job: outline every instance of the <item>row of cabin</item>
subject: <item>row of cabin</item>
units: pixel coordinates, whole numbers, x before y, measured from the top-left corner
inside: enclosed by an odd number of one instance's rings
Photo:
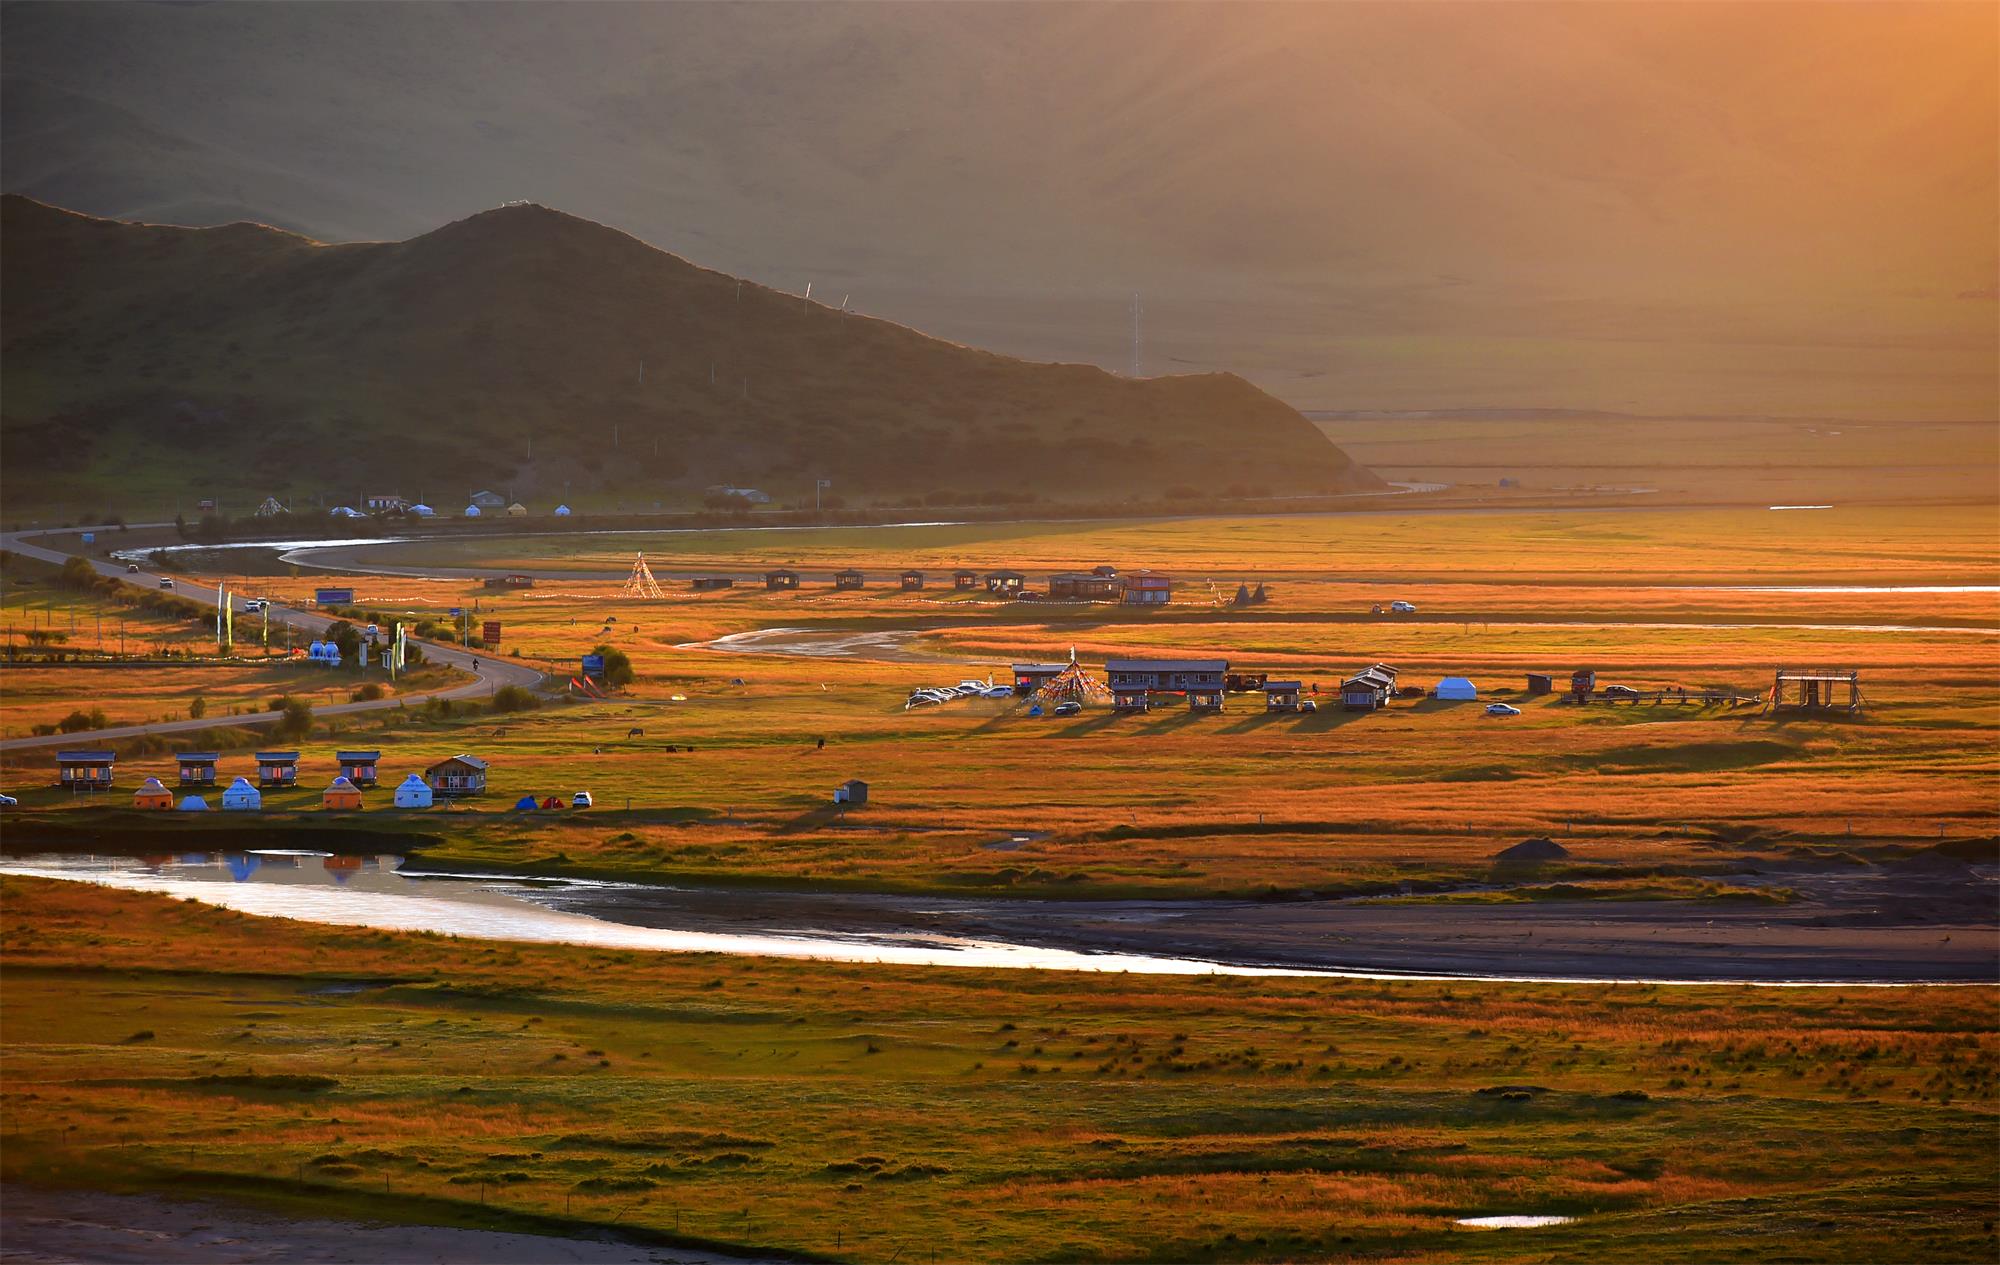
[[[1172,582],[1170,577],[1146,570],[1122,577],[1113,566],[1100,566],[1089,572],[1064,572],[1050,576],[1048,591],[1050,598],[1074,600],[1120,600],[1133,605],[1162,605],[1171,602]],[[961,568],[949,574],[953,590],[963,592],[982,589],[995,596],[1014,597],[1026,592],[1027,574],[1006,568],[983,572]],[[780,568],[764,572],[764,587],[770,591],[788,591],[800,589],[802,576],[796,569]],[[861,590],[868,583],[865,573],[853,567],[834,571],[832,580],[835,590]],[[911,569],[898,573],[901,591],[924,591],[930,578],[923,570]],[[707,577],[694,581],[695,589],[732,587],[734,581],[720,577]]]
[[[115,780],[115,753],[107,750],[78,750],[57,752],[58,788],[73,791],[109,791]],[[482,794],[486,788],[488,763],[463,753],[433,764],[424,771],[423,780],[438,795],[454,797]],[[300,753],[296,751],[256,752],[258,789],[294,788],[298,782]],[[216,786],[219,752],[184,752],[176,754],[179,788],[188,791],[212,790]],[[377,786],[380,751],[342,751],[335,754],[338,771],[335,778],[357,789]],[[235,781],[248,786],[247,779],[239,778]]]
[[[210,807],[205,795],[189,792],[176,801],[174,794],[156,778],[150,777],[134,792],[132,806],[139,810],[208,811]],[[360,788],[345,777],[336,776],[322,794],[321,808],[330,811],[360,811],[364,806]],[[261,811],[263,804],[262,790],[240,775],[222,793],[221,808],[226,811]],[[433,806],[435,793],[430,785],[418,774],[412,774],[395,790],[394,801],[397,808],[428,808]]]

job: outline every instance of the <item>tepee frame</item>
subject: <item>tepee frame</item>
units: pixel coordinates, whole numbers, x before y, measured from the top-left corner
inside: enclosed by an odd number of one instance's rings
[[[643,557],[643,553],[637,553],[631,574],[625,582],[621,594],[627,598],[641,598],[660,599],[665,596]]]

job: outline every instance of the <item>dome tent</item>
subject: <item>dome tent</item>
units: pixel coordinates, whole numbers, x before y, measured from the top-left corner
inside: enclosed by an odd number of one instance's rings
[[[422,809],[432,807],[434,802],[433,791],[420,775],[412,773],[394,789],[394,806],[399,809]]]
[[[478,517],[482,514],[480,507],[476,505],[468,505],[464,512],[464,517]]]
[[[431,507],[420,502],[407,507],[406,514],[413,517],[429,518],[435,516],[435,510]]]
[[[202,796],[190,794],[181,799],[178,805],[178,811],[187,812],[204,812],[209,811],[209,806]]]
[[[158,778],[149,777],[134,793],[132,806],[136,809],[151,810],[172,809],[174,801],[171,794]]]
[[[362,808],[362,798],[360,792],[345,776],[334,778],[323,794],[322,808],[331,811],[356,811]]]
[[[519,799],[514,807],[515,811],[520,811],[524,812],[537,810],[539,806],[537,799],[533,794],[528,794]]]
[[[1435,691],[1435,697],[1441,700],[1476,701],[1478,697],[1477,689],[1469,679],[1462,677],[1447,677],[1440,680]]]
[[[553,512],[554,516],[570,516],[572,512],[569,506],[565,505],[558,505]]]
[[[238,776],[224,792],[221,806],[226,810],[239,811],[261,811],[261,792],[244,777]]]

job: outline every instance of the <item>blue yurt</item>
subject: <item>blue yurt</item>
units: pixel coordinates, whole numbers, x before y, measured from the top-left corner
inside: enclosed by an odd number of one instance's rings
[[[233,811],[261,811],[261,792],[244,777],[238,776],[224,792],[222,802],[223,809]]]
[[[468,505],[463,513],[467,517],[478,517],[482,514],[480,508],[476,505]]]
[[[419,774],[412,773],[394,789],[394,806],[399,809],[426,809],[433,806],[434,798],[432,789]]]
[[[567,505],[559,505],[553,512],[555,516],[570,516],[572,512]]]
[[[426,518],[434,516],[435,512],[433,508],[423,503],[418,503],[408,507],[406,513],[411,516]]]

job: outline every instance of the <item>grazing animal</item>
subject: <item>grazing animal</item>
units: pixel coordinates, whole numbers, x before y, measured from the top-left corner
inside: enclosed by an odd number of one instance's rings
[[[643,728],[633,727],[628,730],[627,738],[644,737],[644,732]]]

